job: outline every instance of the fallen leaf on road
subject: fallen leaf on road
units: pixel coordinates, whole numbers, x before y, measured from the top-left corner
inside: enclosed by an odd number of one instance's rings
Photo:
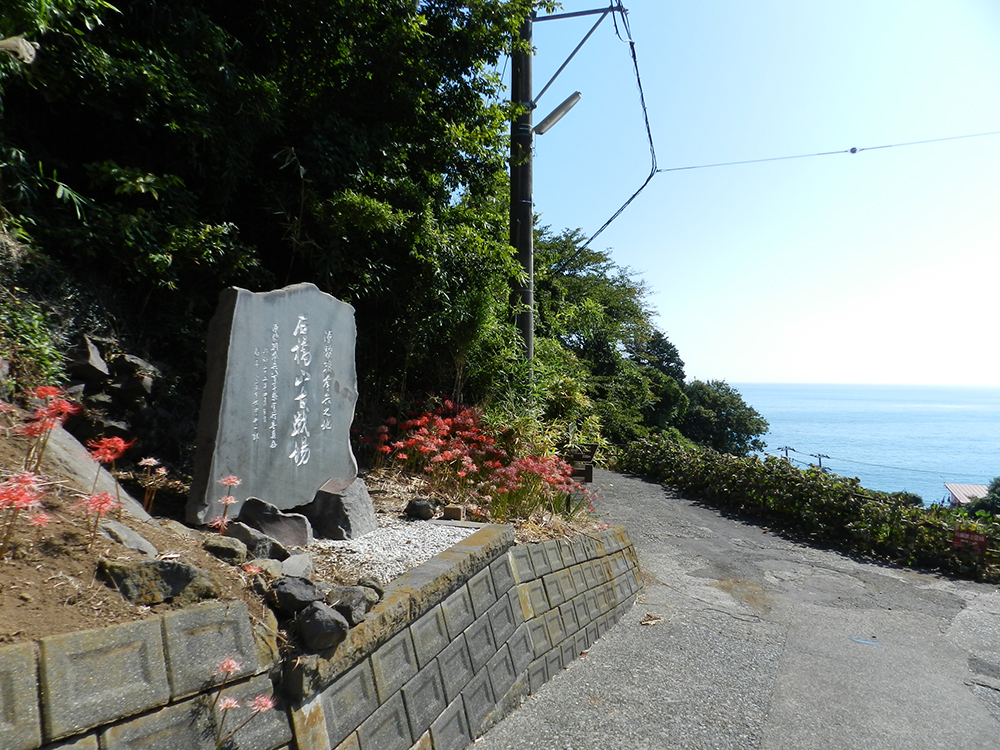
[[[640,621],[639,625],[652,626],[660,623],[665,619],[661,616],[656,614],[650,613],[646,613]]]

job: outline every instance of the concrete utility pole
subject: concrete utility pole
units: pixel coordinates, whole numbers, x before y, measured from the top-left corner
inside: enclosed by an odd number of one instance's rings
[[[533,240],[533,182],[532,159],[533,133],[543,134],[580,100],[580,92],[575,92],[533,129],[533,111],[538,101],[586,42],[609,13],[626,11],[619,3],[617,7],[550,15],[537,18],[533,10],[521,25],[518,36],[518,51],[512,55],[511,102],[523,109],[511,123],[510,188],[510,243],[516,250],[519,263],[523,269],[522,280],[512,288],[511,302],[516,312],[515,319],[525,347],[525,358],[529,363],[533,358],[534,295]],[[534,99],[532,88],[532,28],[534,22],[586,16],[600,14],[600,18]]]
[[[512,291],[512,304],[516,310],[515,320],[525,346],[525,359],[530,362],[533,358],[534,299],[533,294],[533,188],[532,155],[533,102],[532,91],[532,55],[531,48],[534,11],[520,26],[518,41],[519,48],[512,57],[511,97],[514,103],[524,109],[512,120],[511,129],[510,191],[510,243],[517,251],[518,262],[523,270],[523,276]]]

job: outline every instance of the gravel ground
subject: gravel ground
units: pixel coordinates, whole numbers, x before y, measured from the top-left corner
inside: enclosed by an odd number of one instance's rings
[[[306,550],[313,556],[317,579],[352,583],[362,576],[372,577],[384,585],[416,566],[463,540],[475,532],[475,528],[452,526],[404,518],[390,514],[378,514],[379,529],[357,539],[343,540],[318,540]]]

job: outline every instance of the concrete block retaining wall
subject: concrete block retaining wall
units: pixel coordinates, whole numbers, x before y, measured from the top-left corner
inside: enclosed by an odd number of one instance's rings
[[[608,529],[594,536],[514,546],[511,527],[490,525],[390,584],[383,600],[333,653],[307,656],[286,664],[278,693],[279,709],[259,715],[233,737],[232,750],[460,750],[594,643],[632,604],[639,589],[636,553],[623,527]],[[242,601],[201,605],[148,620],[0,647],[0,746],[4,750],[68,749],[80,750],[197,750],[214,748],[221,714],[212,704],[221,678],[214,669],[228,655],[242,663],[242,670],[226,683],[223,694],[245,700],[271,692],[277,665],[273,625],[252,622]],[[226,731],[239,725],[250,713],[241,707],[225,718]]]

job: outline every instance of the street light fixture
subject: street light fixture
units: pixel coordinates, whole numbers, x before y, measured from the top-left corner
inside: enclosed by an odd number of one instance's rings
[[[625,13],[620,3],[616,6],[593,10],[550,15],[539,18],[532,12],[521,25],[518,37],[519,50],[511,57],[511,98],[514,105],[519,107],[519,112],[511,122],[510,181],[510,245],[515,248],[523,273],[512,289],[511,302],[515,310],[515,321],[524,343],[526,361],[531,362],[534,354],[533,237],[533,195],[532,142],[534,133],[543,134],[564,116],[581,98],[580,92],[576,92],[567,99],[535,128],[532,123],[533,112],[538,101],[590,37],[608,14],[617,11]],[[536,98],[532,98],[532,22],[592,15],[601,14],[599,19],[545,86]]]

